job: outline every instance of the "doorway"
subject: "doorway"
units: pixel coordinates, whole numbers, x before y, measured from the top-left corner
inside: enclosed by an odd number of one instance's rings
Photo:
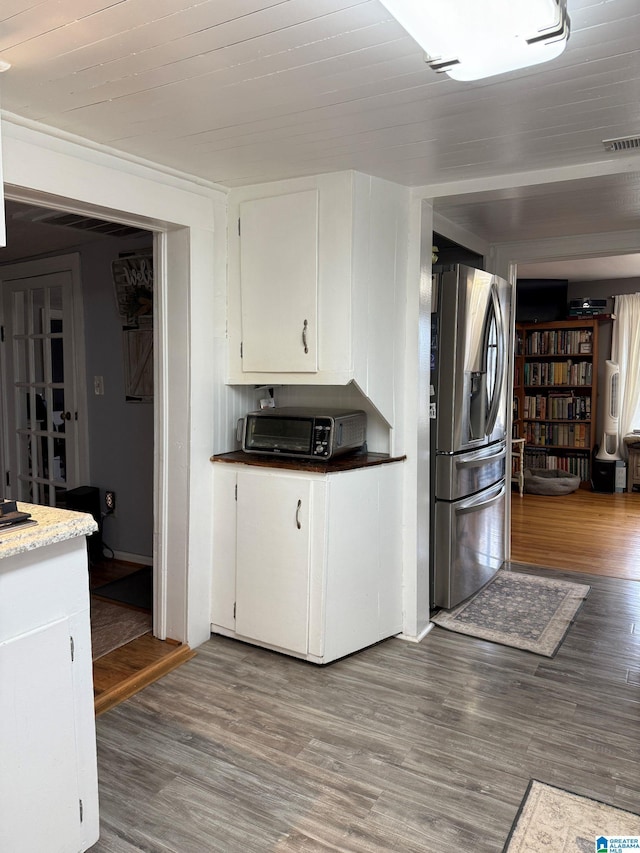
[[[637,495],[624,492],[595,492],[586,486],[568,495],[557,496],[525,495],[521,498],[516,491],[512,492],[511,509],[511,556],[513,560],[536,565],[557,567],[567,570],[640,581],[640,503]],[[634,260],[630,255],[573,260],[544,261],[518,264],[518,278],[528,281],[527,300],[529,306],[542,300],[544,310],[551,310],[553,301],[547,297],[553,285],[564,287],[564,295],[558,305],[559,310],[566,311],[571,303],[596,300],[602,311],[598,321],[598,381],[597,417],[593,424],[595,445],[600,444],[603,433],[603,413],[605,406],[605,382],[604,363],[611,353],[613,295],[637,291],[637,277],[628,277],[625,273]],[[538,280],[540,285],[537,298],[534,284]]]
[[[153,236],[150,231],[9,201],[7,205],[7,248],[0,250],[0,274],[5,345],[3,349],[3,465],[7,494],[23,501],[91,512],[100,526],[99,554],[90,546],[91,586],[128,575],[153,562],[153,493],[154,427],[153,394],[148,393],[148,363],[139,372],[147,377],[146,396],[134,396],[126,385],[131,352],[127,351],[114,282],[114,264],[153,252]],[[71,501],[72,494],[89,493],[86,507]],[[104,500],[106,490],[118,497],[115,506],[107,507]],[[154,313],[147,308],[145,319],[148,330]],[[139,325],[127,317],[127,331]]]

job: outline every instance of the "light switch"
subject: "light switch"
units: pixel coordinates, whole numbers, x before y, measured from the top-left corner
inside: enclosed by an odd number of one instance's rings
[[[94,391],[95,395],[104,395],[104,383],[103,376],[94,376]]]

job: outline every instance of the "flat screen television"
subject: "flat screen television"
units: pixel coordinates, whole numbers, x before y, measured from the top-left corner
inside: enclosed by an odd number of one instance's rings
[[[516,321],[525,323],[538,322],[551,322],[566,319],[568,300],[568,280],[544,279],[518,279],[516,283]]]

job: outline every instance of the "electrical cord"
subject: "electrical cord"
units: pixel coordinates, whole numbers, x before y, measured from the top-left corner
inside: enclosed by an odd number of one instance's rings
[[[109,510],[111,511],[101,513],[101,518],[99,526],[99,530],[102,542],[102,555],[105,559],[112,560],[115,558],[115,553],[113,549],[104,541],[103,532],[104,526],[104,522],[106,518],[114,514],[114,510]],[[109,552],[110,555],[105,555],[105,550]]]

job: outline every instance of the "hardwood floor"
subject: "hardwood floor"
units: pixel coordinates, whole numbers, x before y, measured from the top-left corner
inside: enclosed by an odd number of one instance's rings
[[[148,632],[93,661],[94,703],[96,715],[101,714],[128,698],[174,669],[196,654],[189,647],[172,640],[161,641]],[[90,567],[90,587],[94,590],[105,583],[125,577],[141,567],[136,564],[115,560],[105,560]]]
[[[525,494],[522,498],[515,492],[512,497],[512,519],[511,523],[512,543],[511,559],[519,562],[558,567],[563,569],[640,581],[640,492],[603,494],[581,489],[566,496],[553,497]]]
[[[198,649],[198,656],[97,720],[102,836],[92,853],[254,853],[277,852],[404,853],[496,853],[501,850],[531,777],[637,812],[640,799],[640,584],[612,578],[550,571],[551,576],[591,583],[592,590],[555,658],[548,659],[435,628],[419,645],[392,639],[323,668],[217,636]]]
[[[142,568],[141,564],[115,559],[108,560],[107,559],[97,562],[91,563],[89,572],[90,588],[93,590],[97,587],[122,578],[135,572]]]
[[[197,654],[187,646],[171,640],[162,641],[148,633],[116,649],[93,662],[94,704],[96,715],[100,715],[160,678]]]

